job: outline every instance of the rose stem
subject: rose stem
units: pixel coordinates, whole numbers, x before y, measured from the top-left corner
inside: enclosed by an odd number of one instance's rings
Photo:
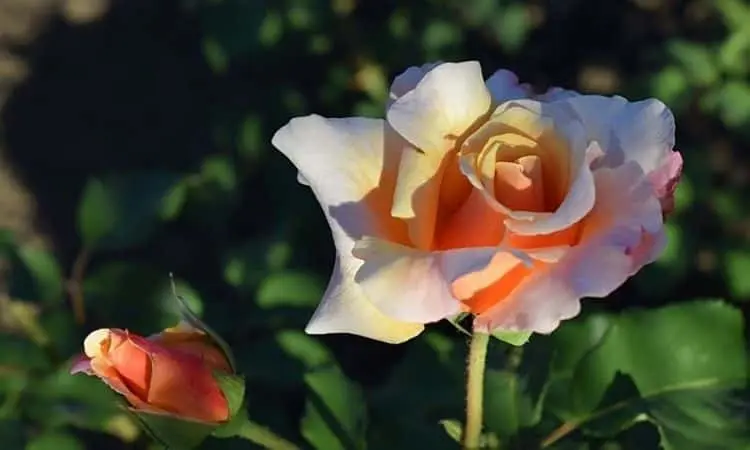
[[[479,332],[474,332],[471,337],[467,367],[466,417],[462,439],[462,448],[466,450],[474,450],[479,448],[483,417],[483,396],[484,380],[486,357],[490,334]]]

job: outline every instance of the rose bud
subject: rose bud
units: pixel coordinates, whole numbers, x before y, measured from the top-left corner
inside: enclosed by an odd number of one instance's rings
[[[181,419],[187,419],[210,423],[220,423],[228,420],[230,414],[228,402],[213,372],[232,374],[232,369],[225,355],[203,331],[189,327],[179,326],[147,338],[141,337],[121,329],[99,329],[88,335],[84,342],[84,355],[72,366],[71,373],[83,372],[98,377],[115,391],[124,396],[136,412],[164,414]]]

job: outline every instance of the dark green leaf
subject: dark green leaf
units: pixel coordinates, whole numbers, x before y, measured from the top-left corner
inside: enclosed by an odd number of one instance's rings
[[[31,440],[26,446],[26,450],[84,450],[85,448],[83,444],[71,435],[57,432],[50,432],[41,435]]]
[[[63,285],[63,277],[61,269],[54,255],[48,251],[36,248],[27,245],[21,246],[18,250],[18,257],[35,281],[35,286],[36,298],[29,300],[35,300],[50,304],[60,303],[63,299],[64,290]]]
[[[278,272],[270,275],[263,281],[258,290],[256,301],[261,308],[288,307],[313,307],[318,303],[322,295],[325,286],[319,278],[311,274],[298,272]]]
[[[78,211],[78,226],[82,241],[86,247],[100,249],[117,249],[139,244],[148,238],[160,221],[165,199],[170,199],[168,195],[181,177],[173,173],[159,172],[143,172],[141,173],[115,174],[99,179],[92,179],[85,188]]]
[[[308,392],[305,413],[301,423],[301,432],[305,439],[315,448],[321,450],[352,450],[365,448],[366,408],[361,390],[343,374],[337,366],[330,366],[312,371],[305,376]]]
[[[598,314],[566,325],[565,330],[553,338],[559,350],[556,366],[558,378],[550,395],[549,406],[574,429],[579,427],[592,434],[609,436],[626,428],[637,421],[648,420],[658,426],[666,448],[691,449],[705,448],[736,449],[739,444],[750,445],[750,431],[738,409],[730,406],[739,400],[738,390],[744,387],[748,373],[748,355],[743,334],[743,320],[739,311],[719,301],[703,301],[670,306],[657,310],[628,312],[619,316]]]
[[[144,428],[155,440],[171,450],[188,450],[196,448],[208,437],[210,436],[217,427],[216,425],[180,419],[171,416],[133,411],[133,415],[138,419]]]

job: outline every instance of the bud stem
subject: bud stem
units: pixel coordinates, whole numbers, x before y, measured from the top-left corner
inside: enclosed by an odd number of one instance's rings
[[[471,339],[467,367],[466,408],[466,417],[462,439],[462,448],[465,450],[474,450],[479,449],[483,418],[483,400],[484,380],[487,349],[490,337],[489,333],[473,332]]]
[[[299,448],[294,444],[279,436],[267,428],[249,420],[246,420],[237,434],[237,436],[245,439],[270,450],[299,450]]]

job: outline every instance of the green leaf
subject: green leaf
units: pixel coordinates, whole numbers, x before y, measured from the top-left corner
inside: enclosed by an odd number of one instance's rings
[[[186,300],[183,296],[177,294],[177,289],[173,283],[173,295],[179,309],[179,314],[182,320],[192,327],[205,332],[211,339],[222,351],[233,371],[237,371],[235,358],[231,348],[221,336],[205,323],[195,314]]]
[[[180,175],[164,172],[137,172],[125,174],[115,174],[105,177],[90,180],[84,190],[78,213],[78,228],[84,245],[89,248],[104,249],[119,249],[139,244],[148,238],[160,221],[165,201],[173,201],[169,195],[175,185],[180,179]]]
[[[732,128],[744,128],[750,118],[750,85],[744,81],[729,81],[716,87],[709,92],[704,99],[708,106],[713,106],[713,109],[718,110],[719,115],[724,124]]]
[[[339,368],[334,365],[309,372],[305,377],[308,393],[305,411],[301,424],[301,431],[304,438],[315,448],[321,450],[348,450],[365,448],[366,409],[363,394],[358,386],[345,377]]]
[[[321,279],[314,275],[307,273],[286,271],[272,274],[263,280],[258,290],[256,297],[256,303],[260,308],[267,309],[278,307],[313,307],[318,303],[323,293],[325,286]]]
[[[33,291],[36,298],[24,298],[27,300],[41,301],[49,305],[54,304],[58,304],[63,300],[64,292],[62,271],[56,259],[52,253],[48,251],[26,245],[18,248],[17,256],[19,261],[35,283]]]
[[[0,421],[0,442],[2,442],[4,448],[11,449],[20,449],[24,447],[24,423],[16,420],[8,420],[3,417]]]
[[[731,293],[734,297],[745,298],[750,297],[750,277],[747,275],[750,274],[750,252],[739,250],[733,250],[726,253],[725,257],[726,271],[726,277]]]
[[[524,331],[520,332],[506,331],[493,331],[492,336],[499,340],[514,346],[521,346],[527,343],[533,332]]]
[[[216,373],[214,375],[228,403],[230,415],[230,418],[236,416],[243,406],[245,395],[245,382],[243,376],[224,374],[226,373]]]
[[[507,371],[488,369],[485,375],[485,424],[487,428],[504,437],[516,436],[520,429],[536,424],[540,418],[541,412],[537,407],[537,402],[529,393],[524,379],[517,374]]]
[[[537,340],[523,347],[515,347],[499,346],[506,350],[502,366],[498,366],[492,363],[500,358],[490,353],[485,378],[484,402],[485,406],[485,426],[497,436],[508,439],[515,439],[520,436],[522,431],[539,423],[542,418],[543,403],[549,383],[551,350],[544,340]],[[495,347],[491,343],[490,352]]]
[[[219,426],[212,434],[217,437],[228,437],[237,435],[240,429],[244,426],[247,421],[247,413],[244,408],[245,400],[245,381],[242,376],[223,374],[225,373],[215,373],[214,376],[217,380],[224,395],[228,402],[229,410],[229,421]]]
[[[84,244],[92,247],[96,244],[103,238],[114,230],[117,224],[117,207],[114,193],[108,188],[102,180],[98,179],[92,179],[86,185],[83,192],[78,214],[78,227],[81,238]]]
[[[690,450],[699,448],[736,449],[739,442],[750,445],[750,432],[730,405],[737,400],[736,390],[745,387],[748,374],[748,353],[744,343],[742,314],[736,309],[720,301],[697,301],[651,310],[632,311],[617,315],[598,314],[565,325],[563,330],[553,337],[557,353],[555,365],[557,377],[548,396],[548,408],[565,421],[570,430],[581,428],[590,434],[611,436],[638,421],[647,420],[657,425],[666,448]],[[630,388],[623,381],[623,375],[632,380]],[[699,330],[712,330],[706,334]]]
[[[30,441],[26,446],[26,450],[84,450],[85,448],[83,444],[77,439],[71,435],[58,432],[48,432],[37,437]]]
[[[217,427],[217,425],[182,419],[166,415],[149,413],[131,410],[133,414],[139,421],[148,434],[159,443],[168,449],[183,450],[188,450],[196,448],[208,437],[210,436]]]
[[[250,382],[260,382],[286,388],[301,388],[304,384],[303,375],[309,371],[329,364],[335,359],[330,351],[323,343],[299,330],[282,330],[271,336],[260,339],[245,347],[240,355],[240,366],[249,368],[246,372]]]
[[[669,43],[667,47],[668,52],[679,64],[693,83],[703,86],[711,85],[719,78],[719,74],[713,50],[707,46],[687,41],[674,40]]]
[[[460,444],[463,433],[463,426],[459,420],[453,419],[445,419],[438,422],[443,428],[447,435],[453,440]]]
[[[517,4],[511,4],[503,9],[502,13],[494,17],[489,26],[491,26],[499,44],[508,52],[512,54],[520,50],[529,33],[532,29],[532,24],[529,15],[529,11],[527,5]]]

